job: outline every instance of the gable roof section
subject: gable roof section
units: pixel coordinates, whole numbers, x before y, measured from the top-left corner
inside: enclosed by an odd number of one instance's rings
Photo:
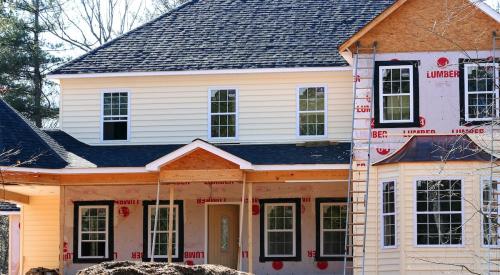
[[[369,22],[364,26],[343,42],[339,47],[339,51],[343,52],[347,50],[362,37],[385,19],[388,17],[407,2],[410,0],[397,0],[385,10],[374,18],[373,20]],[[500,14],[492,8],[487,4],[486,5],[485,0],[468,0],[472,5],[476,7],[481,11],[496,21],[500,23]]]
[[[26,167],[49,168],[64,168],[67,164],[66,160],[67,152],[50,137],[34,125],[0,98],[0,166],[15,166]]]
[[[447,135],[437,135],[435,136],[414,136],[407,141],[402,147],[390,156],[375,163],[374,165],[378,165],[405,162],[425,162],[440,161],[444,162],[451,161],[491,161],[491,155],[485,151],[467,136]]]
[[[277,68],[303,68],[349,66],[337,50],[339,45],[351,36],[394,2],[394,0],[213,0],[192,0],[187,3],[134,30],[103,45],[53,71],[51,75],[78,74],[92,74],[126,72],[153,72]]]

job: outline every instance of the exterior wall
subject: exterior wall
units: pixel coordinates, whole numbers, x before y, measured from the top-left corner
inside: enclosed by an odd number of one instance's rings
[[[379,54],[375,57],[377,61],[388,61],[396,59],[401,61],[410,60],[421,61],[418,69],[419,75],[419,105],[420,127],[385,128],[381,127],[373,129],[372,138],[372,161],[376,162],[386,157],[400,148],[413,134],[468,134],[480,145],[490,149],[489,140],[490,135],[489,126],[474,125],[470,126],[464,126],[460,124],[460,79],[458,73],[454,74],[448,72],[459,72],[459,58],[483,59],[492,56],[492,51],[482,51],[480,52],[451,52],[401,53]],[[370,102],[366,98],[366,91],[358,91],[358,98],[364,98],[356,101],[356,117],[368,117]],[[367,130],[358,130],[353,134],[357,137],[367,137]],[[357,121],[356,128],[367,128],[369,121],[361,122]],[[371,76],[372,70],[359,72],[362,78]],[[437,61],[444,58],[450,63],[446,66],[441,66]],[[361,80],[360,87],[369,86],[368,80]],[[365,60],[360,60],[360,66],[366,66]],[[361,158],[366,152],[358,152]],[[374,112],[374,116],[379,115]],[[496,144],[497,149],[500,144]]]
[[[59,268],[59,249],[60,239],[59,200],[59,196],[30,196],[30,204],[23,205],[21,213],[21,244],[22,266],[21,275],[33,268],[39,267],[54,268]]]
[[[9,250],[8,254],[9,260],[9,265],[8,269],[9,275],[19,275],[20,261],[20,214],[9,214]]]
[[[437,162],[435,163],[406,163],[376,166],[372,171],[368,215],[369,232],[378,232],[374,234],[367,234],[367,257],[366,266],[368,274],[471,274],[459,265],[463,265],[475,272],[483,274],[487,271],[487,264],[481,264],[482,259],[488,259],[488,249],[481,246],[481,230],[480,215],[476,210],[480,203],[481,178],[489,178],[487,163],[469,162],[453,162],[443,163]],[[463,187],[463,198],[462,207],[463,211],[464,237],[462,246],[454,247],[417,247],[415,239],[415,181],[420,179],[461,179]],[[397,248],[382,248],[381,241],[381,183],[388,180],[396,180],[396,244]],[[499,258],[500,253],[498,249],[491,252],[491,258]]]
[[[166,76],[150,77],[75,79],[61,79],[61,129],[87,144],[100,144],[101,92],[110,89],[124,89],[130,91],[131,113],[130,144],[185,144],[196,138],[208,139],[208,88],[238,88],[239,130],[239,138],[233,142],[248,143],[272,143],[301,142],[307,139],[296,137],[297,87],[303,85],[326,85],[328,100],[328,137],[323,139],[341,141],[350,139],[352,95],[352,73],[348,71],[332,72],[278,73],[215,75]]]
[[[322,270],[318,266],[314,259],[315,241],[315,198],[324,197],[346,197],[346,184],[330,183],[305,184],[295,183],[273,183],[271,184],[253,184],[253,207],[253,258],[254,273],[260,274],[341,274],[343,262],[327,262],[327,268]],[[78,270],[91,264],[73,264],[73,201],[115,200],[114,215],[114,239],[115,259],[120,260],[129,260],[140,261],[143,248],[143,200],[156,200],[156,185],[128,186],[84,186],[64,187],[64,258],[64,268],[65,274],[73,274]],[[298,262],[283,261],[283,268],[278,271],[273,268],[273,262],[259,262],[260,241],[258,200],[265,198],[301,198],[301,232],[302,260]],[[241,199],[242,183],[228,184],[217,184],[192,183],[175,185],[175,200],[183,200],[184,206],[184,263],[204,264],[206,255],[206,207],[207,203],[221,202],[226,203],[232,202],[239,203]],[[247,209],[244,210],[245,215],[243,229],[243,255],[248,251],[247,238]],[[160,199],[168,201],[169,195],[167,186],[162,186]],[[242,269],[247,271],[247,258],[244,256]]]

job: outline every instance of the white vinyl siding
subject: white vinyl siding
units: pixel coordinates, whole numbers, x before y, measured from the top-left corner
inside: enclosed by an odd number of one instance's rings
[[[216,75],[109,78],[83,79],[61,79],[61,129],[83,142],[92,145],[100,144],[101,90],[121,90],[125,88],[129,91],[130,109],[130,135],[128,144],[186,144],[197,138],[209,139],[208,90],[212,87],[238,87],[238,143],[290,143],[297,142],[297,87],[306,83],[323,83],[328,86],[327,111],[328,120],[327,137],[334,141],[347,141],[350,137],[352,109],[352,72],[340,72],[277,73],[265,74]],[[301,142],[309,137],[300,137]]]

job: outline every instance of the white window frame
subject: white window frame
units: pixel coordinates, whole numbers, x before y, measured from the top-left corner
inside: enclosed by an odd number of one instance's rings
[[[325,206],[343,206],[347,207],[348,206],[347,202],[321,202],[320,205],[320,253],[320,257],[343,257],[346,255],[342,254],[325,254],[324,251],[324,244],[323,240],[324,236],[323,232],[344,232],[344,234],[347,234],[345,226],[343,229],[324,229],[323,223],[324,223],[323,217],[324,213],[323,208]]]
[[[109,212],[109,205],[83,205],[78,207],[78,259],[107,259],[109,256],[109,250],[108,252],[109,244],[109,217],[110,219]],[[106,217],[105,232],[106,240],[104,241],[105,245],[105,255],[101,257],[102,256],[82,256],[82,242],[86,242],[82,240],[82,214],[83,210],[88,209],[103,209],[103,207],[106,211]],[[101,231],[88,231],[87,233],[104,233]],[[87,241],[90,242],[97,242],[95,241]],[[101,242],[103,241],[98,241]]]
[[[303,84],[305,85],[300,85],[296,87],[296,137],[303,139],[313,139],[324,138],[328,137],[328,86],[325,84]],[[324,111],[323,109],[324,117],[324,135],[300,135],[300,114],[305,113],[321,113],[321,111],[300,111],[300,89],[306,88],[324,88]]]
[[[131,114],[131,92],[128,90],[105,90],[101,91],[100,114],[100,143],[121,143],[130,141],[131,129],[131,118],[130,120]],[[111,93],[127,93],[127,120],[119,120],[115,122],[127,122],[127,139],[121,140],[104,140],[104,127],[105,117],[113,117],[113,115],[104,115],[104,95]]]
[[[464,97],[465,121],[471,122],[480,121],[490,121],[492,117],[486,118],[469,118],[469,94],[488,94],[492,94],[496,105],[495,108],[496,116],[498,117],[500,113],[499,112],[500,101],[499,100],[499,88],[498,90],[499,84],[498,73],[499,63],[465,63],[464,66],[464,93],[465,93]],[[468,88],[468,68],[473,67],[479,67],[482,66],[495,66],[494,80],[493,87],[494,90],[491,92],[484,92],[486,91],[478,92],[471,92],[469,93]]]
[[[179,248],[179,205],[174,204],[174,208],[175,230],[172,230],[173,233],[175,233],[175,254],[172,255],[172,258],[178,258]],[[151,254],[152,248],[152,237],[154,224],[151,224],[151,218],[152,212],[150,211],[155,211],[156,205],[148,205],[148,239],[147,237],[148,245],[148,249],[147,254],[149,259],[153,258]],[[168,258],[168,255],[154,255],[154,259],[164,259]],[[169,209],[169,205],[159,205],[159,209]],[[158,233],[166,233],[168,237],[169,230],[165,231],[156,231],[158,235]]]
[[[485,216],[481,215],[481,222],[480,226],[481,234],[481,246],[484,247],[500,247],[500,243],[494,244],[485,244],[484,241],[484,232],[484,217]],[[481,212],[483,209],[483,203],[484,199],[483,194],[484,188],[486,183],[490,181],[490,177],[483,177],[481,180],[480,201]],[[497,203],[500,203],[500,183],[500,179],[498,178],[492,178],[494,179],[492,180],[497,182],[497,190],[495,190],[499,193],[497,196],[496,194],[496,199]],[[500,209],[500,205],[498,205],[496,214],[500,215]],[[498,233],[500,237],[500,225],[497,231],[497,235]],[[500,217],[498,215],[498,217],[500,221]],[[490,213],[494,213],[496,212],[492,212]]]
[[[393,179],[389,180],[385,180],[380,183],[380,220],[381,230],[380,228],[381,236],[381,247],[384,249],[398,248],[398,233],[397,210],[397,181]],[[394,212],[388,213],[384,213],[384,184],[393,182],[394,188]],[[385,230],[384,217],[387,216],[394,216],[394,221],[395,221],[394,225],[395,241],[394,245],[389,246],[385,245]]]
[[[414,71],[412,65],[392,65],[394,66],[388,65],[390,66],[379,66],[379,97],[379,120],[381,124],[386,123],[411,123],[415,121],[414,114]],[[390,94],[384,95],[383,91],[383,70],[387,69],[409,69],[410,75],[409,83],[410,85],[410,94]],[[384,97],[400,96],[403,95],[408,95],[410,98],[410,119],[406,120],[385,120],[383,114],[384,111],[383,104]]]
[[[209,140],[215,140],[213,141],[222,140],[222,141],[229,140],[239,140],[239,89],[236,87],[210,87],[208,90],[208,123],[207,136]],[[236,95],[235,100],[235,112],[217,113],[212,113],[211,106],[211,97],[212,99],[211,93],[216,90],[235,90]],[[235,137],[212,137],[211,130],[212,125],[211,120],[212,114],[217,115],[230,115],[235,114]]]
[[[296,223],[296,203],[265,203],[264,206],[264,251],[265,257],[272,258],[277,258],[275,257],[284,258],[291,258],[296,257],[296,236],[297,232]],[[273,207],[274,206],[292,206],[292,212],[293,214],[292,227],[294,227],[290,230],[276,229],[268,229],[268,211],[269,207]],[[268,232],[293,232],[292,241],[293,241],[292,254],[290,255],[269,255],[268,250]]]
[[[434,177],[428,178],[424,177],[422,178],[414,179],[413,183],[414,199],[414,204],[413,202],[414,210],[414,231],[413,229],[414,246],[418,248],[440,248],[461,247],[465,247],[465,241],[464,236],[465,232],[464,221],[464,195],[463,197],[464,191],[464,179],[462,178],[453,177],[433,178]],[[446,244],[438,245],[424,245],[418,244],[417,237],[418,237],[417,226],[417,215],[420,213],[432,214],[433,213],[448,213],[453,214],[453,212],[457,212],[459,211],[436,212],[417,212],[417,185],[418,181],[444,181],[442,180],[456,181],[460,181],[461,185],[461,212],[460,210],[462,225],[461,237],[462,243],[460,244],[454,244],[444,245]]]

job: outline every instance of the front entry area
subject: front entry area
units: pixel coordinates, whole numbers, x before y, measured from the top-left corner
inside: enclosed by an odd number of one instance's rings
[[[238,262],[239,215],[239,205],[227,204],[223,204],[221,205],[208,205],[208,224],[208,264],[216,264],[225,266],[236,270]]]

